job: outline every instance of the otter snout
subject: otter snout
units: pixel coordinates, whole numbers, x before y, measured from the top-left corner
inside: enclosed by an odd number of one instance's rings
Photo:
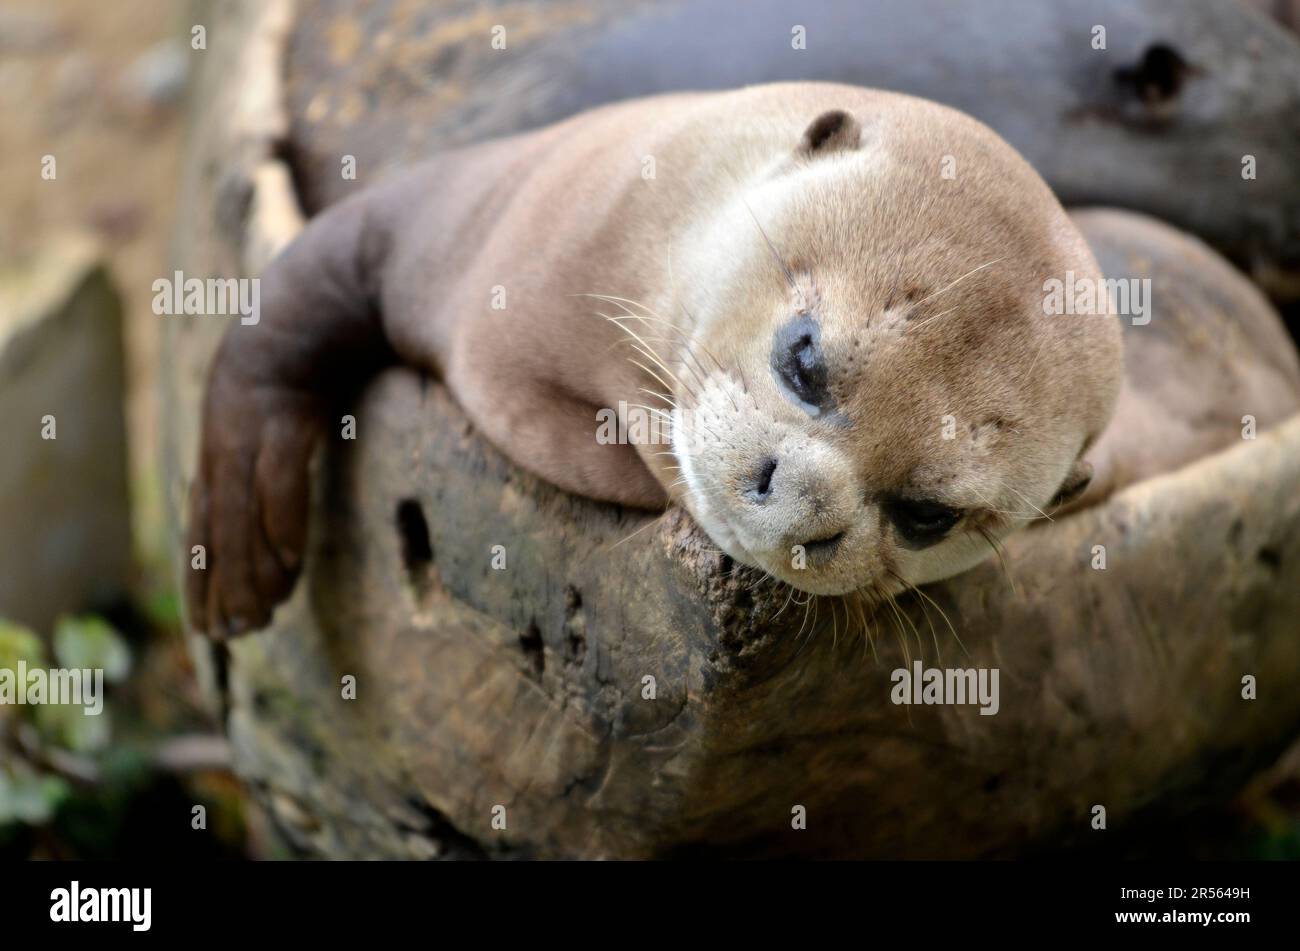
[[[857,514],[854,474],[841,455],[829,447],[813,441],[789,441],[777,450],[756,460],[738,486],[738,513],[751,550],[763,552],[773,562],[801,562],[817,567],[834,560]]]

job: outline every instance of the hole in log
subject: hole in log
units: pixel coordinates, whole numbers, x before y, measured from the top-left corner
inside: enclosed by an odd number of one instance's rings
[[[586,653],[586,619],[582,611],[582,596],[576,587],[568,585],[565,592],[565,611],[566,615],[565,626],[569,660],[581,665]]]
[[[535,621],[531,621],[524,633],[520,635],[519,640],[521,648],[530,662],[535,678],[540,679],[545,669],[544,646],[540,631]]]
[[[423,603],[427,600],[433,589],[433,552],[430,540],[427,522],[420,504],[414,500],[408,499],[400,502],[397,509],[396,520],[402,543],[402,556],[409,580],[417,601]]]
[[[1163,43],[1156,43],[1146,49],[1141,59],[1134,65],[1116,70],[1115,77],[1120,84],[1129,86],[1141,101],[1149,105],[1173,100],[1178,97],[1187,80],[1197,74],[1199,70],[1187,62],[1175,48]]]

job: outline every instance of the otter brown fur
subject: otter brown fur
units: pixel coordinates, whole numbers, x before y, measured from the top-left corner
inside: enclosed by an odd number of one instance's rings
[[[1112,421],[1090,454],[1097,474],[1075,505],[1089,505],[1125,486],[1176,468],[1234,444],[1284,421],[1300,408],[1300,360],[1277,311],[1247,277],[1200,240],[1148,216],[1115,209],[1075,209],[1070,216],[1090,244],[1105,274],[1150,281],[1150,322],[1123,321],[1125,377]]]
[[[335,430],[340,396],[385,362],[400,361],[437,373],[484,434],[516,462],[572,493],[648,509],[679,500],[731,555],[810,592],[889,591],[959,572],[987,555],[989,543],[1085,488],[1089,469],[1082,455],[1106,427],[1121,382],[1120,328],[1113,317],[1045,315],[1043,282],[1069,272],[1086,281],[1101,277],[1088,246],[1040,178],[1011,148],[970,117],[920,99],[845,86],[808,83],[649,99],[598,109],[542,130],[447,153],[333,207],[314,220],[262,277],[262,320],[230,330],[213,365],[192,502],[191,542],[207,549],[207,570],[191,572],[191,621],[215,635],[260,627],[291,589],[304,552],[310,454],[322,435]],[[596,438],[602,409],[640,406],[672,416],[672,445],[609,443]]]

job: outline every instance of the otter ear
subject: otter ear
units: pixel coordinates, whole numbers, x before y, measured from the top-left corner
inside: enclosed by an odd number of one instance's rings
[[[819,115],[806,129],[796,150],[799,155],[806,157],[859,148],[862,131],[860,123],[848,113],[842,110],[830,110]]]
[[[1050,508],[1057,509],[1074,501],[1082,495],[1092,480],[1094,472],[1092,464],[1086,460],[1077,459],[1057,493],[1052,500]]]

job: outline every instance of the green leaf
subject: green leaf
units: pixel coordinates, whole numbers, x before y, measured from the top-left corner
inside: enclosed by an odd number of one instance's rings
[[[19,660],[25,661],[28,666],[42,666],[45,662],[44,647],[39,637],[28,628],[0,618],[0,668],[8,669],[16,672]]]
[[[130,668],[130,652],[125,642],[112,626],[100,618],[90,615],[77,617],[62,617],[57,622],[54,635],[54,651],[60,665],[67,668],[103,668],[105,681],[120,682],[127,676]]]
[[[167,627],[180,627],[182,620],[181,602],[176,592],[171,590],[155,592],[149,596],[144,605],[146,613],[154,624]]]
[[[38,729],[45,740],[69,750],[81,753],[97,753],[107,748],[111,740],[111,723],[110,712],[106,706],[96,715],[87,714],[83,705],[71,704],[51,704],[47,703],[33,708]]]
[[[38,825],[48,822],[53,816],[60,803],[64,801],[71,792],[69,785],[59,777],[24,771],[13,771],[0,769],[0,824],[20,822],[32,825]]]

